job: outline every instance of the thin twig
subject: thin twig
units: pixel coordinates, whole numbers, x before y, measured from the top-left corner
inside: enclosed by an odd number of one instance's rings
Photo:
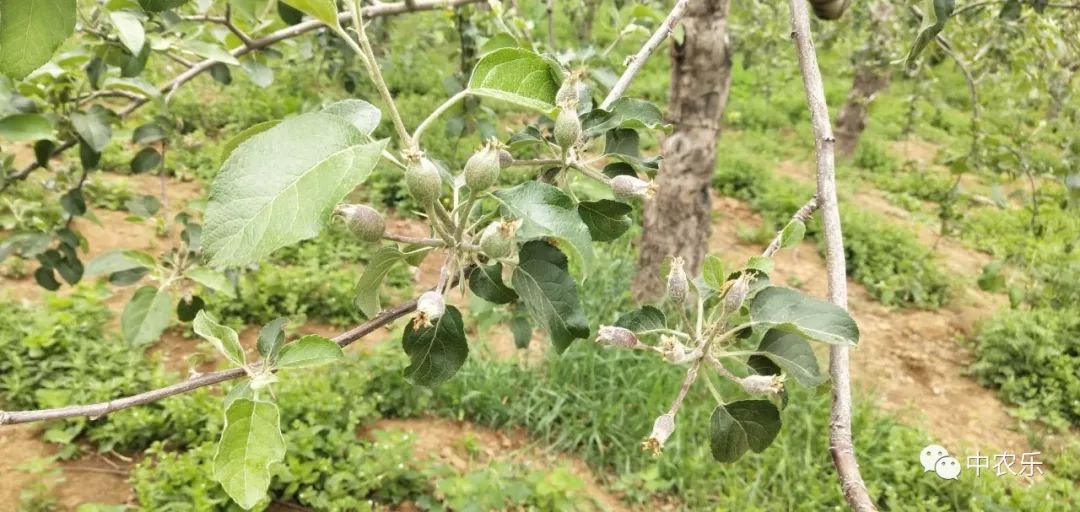
[[[811,36],[807,2],[803,0],[789,0],[792,32],[814,133],[817,170],[817,202],[822,214],[828,281],[829,301],[847,310],[847,297],[845,259],[835,181],[834,142],[822,78]],[[830,375],[832,379],[832,404],[829,439],[831,453],[840,481],[843,494],[849,506],[859,512],[876,510],[859,470],[852,439],[852,402],[848,350],[847,346],[831,345],[830,350]]]
[[[376,57],[365,30],[362,11],[359,6],[360,0],[351,0],[350,5],[352,9],[353,17],[352,21],[357,35],[361,51],[357,51],[365,56],[364,62],[368,69],[371,79],[383,100],[399,137],[403,148],[415,148],[415,144],[405,125],[378,65],[376,61]],[[355,43],[343,31],[342,35],[352,47]]]
[[[601,110],[607,108],[625,93],[634,77],[642,68],[649,57],[671,33],[675,24],[680,20],[685,13],[689,0],[678,0],[668,15],[644,45],[634,56],[623,73],[612,88],[600,106]]]
[[[815,195],[796,211],[790,220],[806,223],[817,210],[819,206],[818,197]],[[783,236],[783,228],[777,232],[773,239],[763,252],[761,256],[770,257],[781,248]]]
[[[244,368],[232,368],[232,369],[201,374],[165,387],[105,402],[48,409],[19,411],[0,411],[0,426],[75,417],[87,417],[95,419],[112,412],[154,402],[171,396],[188,392],[207,386],[246,376]],[[414,311],[417,305],[416,298],[390,309],[384,310],[370,320],[350,330],[335,336],[332,340],[343,348],[371,333]],[[457,280],[452,280],[448,287],[456,286]]]
[[[440,116],[447,110],[468,95],[468,90],[462,90],[451,97],[438,107],[426,118],[417,126],[412,135],[412,139],[415,144],[419,145],[423,132]]]
[[[421,237],[415,237],[391,233],[387,232],[382,235],[385,239],[402,243],[427,246],[436,247],[444,247],[446,244],[443,240],[435,238]]]

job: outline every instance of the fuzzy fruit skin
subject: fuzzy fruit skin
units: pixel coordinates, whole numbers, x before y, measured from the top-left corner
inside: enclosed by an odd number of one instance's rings
[[[432,204],[440,197],[442,190],[442,179],[436,166],[429,159],[422,157],[418,160],[410,162],[405,174],[407,187],[410,193],[417,201],[426,206]]]
[[[464,175],[466,184],[474,194],[486,191],[497,182],[502,167],[498,150],[488,146],[471,156],[465,164]]]
[[[563,108],[574,107],[579,103],[579,94],[576,80],[567,80],[561,86],[556,95],[556,105]]]
[[[354,205],[346,204],[335,207],[335,213],[341,215],[350,231],[357,235],[362,240],[368,242],[375,242],[381,239],[385,232],[386,225],[385,220],[379,212],[369,206],[363,205]]]
[[[582,132],[581,124],[576,112],[572,109],[563,108],[559,113],[556,119],[554,131],[554,136],[557,144],[564,149],[568,149],[575,145],[580,137]]]
[[[610,183],[613,194],[617,199],[626,200],[636,197],[647,197],[649,194],[649,183],[633,176],[627,175],[620,175],[613,178]]]
[[[689,285],[684,268],[684,260],[680,257],[676,257],[672,259],[671,266],[667,281],[667,297],[677,304],[684,304],[687,298],[689,289]]]
[[[624,348],[636,348],[640,343],[638,339],[634,333],[628,329],[616,326],[601,326],[598,331],[596,341],[601,344]]]
[[[501,222],[493,222],[486,227],[481,235],[479,244],[483,253],[490,258],[497,259],[508,257],[513,250],[514,244],[513,240],[516,229],[516,223],[512,221],[503,221]]]

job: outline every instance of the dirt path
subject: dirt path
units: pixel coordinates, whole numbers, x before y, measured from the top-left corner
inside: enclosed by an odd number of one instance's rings
[[[77,460],[50,464],[51,469],[40,475],[28,470],[27,466],[34,464],[37,459],[50,457],[57,452],[58,446],[41,441],[39,427],[31,424],[0,428],[0,512],[13,512],[18,509],[21,491],[37,481],[44,481],[53,485],[49,494],[56,498],[62,510],[73,510],[82,504],[90,503],[120,505],[133,503],[134,497],[126,478],[131,465],[123,461],[107,460],[99,456],[89,456]]]
[[[566,455],[545,451],[522,430],[493,430],[477,426],[470,423],[437,418],[416,418],[412,419],[383,419],[371,426],[364,435],[369,436],[372,431],[399,430],[414,435],[414,454],[420,459],[436,459],[461,473],[499,461],[510,461],[544,469],[551,469],[557,466],[565,466],[585,484],[584,492],[604,511],[631,511],[617,496],[603,487],[600,480],[583,461]],[[470,454],[465,447],[466,442],[480,446],[479,453]]]
[[[931,311],[896,309],[881,305],[858,283],[849,281],[850,308],[862,331],[860,346],[852,352],[853,376],[857,385],[870,391],[882,407],[905,417],[925,418],[925,422],[915,419],[908,423],[926,426],[932,434],[948,445],[1017,450],[1028,448],[1025,436],[1016,431],[1016,421],[1006,414],[1006,408],[991,390],[981,386],[967,376],[967,369],[973,359],[970,350],[958,341],[971,330],[977,321],[1000,307],[999,300],[987,294],[965,294],[948,307]],[[740,200],[717,196],[715,204],[720,217],[714,223],[710,251],[735,265],[742,265],[752,255],[759,254],[764,246],[742,243],[737,235],[741,227],[760,227],[762,219]],[[796,247],[779,251],[773,283],[793,285],[815,296],[825,296],[827,286],[824,262],[813,243],[808,241]]]

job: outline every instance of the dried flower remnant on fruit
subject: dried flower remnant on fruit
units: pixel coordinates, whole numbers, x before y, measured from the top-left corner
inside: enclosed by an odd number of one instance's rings
[[[688,296],[689,286],[688,280],[684,268],[685,263],[683,257],[674,257],[671,261],[671,265],[667,280],[667,295],[670,300],[677,304],[684,304]]]
[[[655,195],[656,191],[656,186],[654,182],[647,182],[636,177],[628,175],[620,175],[612,178],[610,184],[613,194],[617,199],[626,200],[638,197],[649,199]]]
[[[499,150],[494,143],[490,142],[480,150],[471,156],[467,161],[464,168],[464,176],[466,184],[475,195],[487,190],[497,182],[502,167]]]
[[[434,291],[428,291],[421,295],[417,300],[417,315],[414,320],[414,327],[429,327],[445,313],[445,299],[441,293]]]
[[[407,187],[411,195],[421,204],[427,206],[437,201],[442,191],[442,178],[437,167],[430,159],[416,154],[405,155],[408,163],[405,173]]]
[[[647,439],[642,442],[642,449],[648,451],[657,456],[661,454],[665,443],[675,430],[675,418],[674,414],[669,412],[656,418],[652,431]]]
[[[684,364],[693,360],[693,352],[674,336],[666,335],[662,335],[658,347],[658,351],[664,359],[673,364]]]
[[[739,380],[739,383],[743,390],[750,394],[777,394],[783,391],[785,379],[783,375],[750,375]]]
[[[342,204],[335,207],[333,214],[342,218],[350,231],[364,241],[373,242],[380,240],[385,233],[386,223],[384,218],[377,210],[365,205]]]
[[[580,137],[582,132],[582,126],[575,109],[568,105],[562,108],[556,118],[554,130],[554,137],[557,144],[566,151],[575,145]]]
[[[481,235],[480,244],[481,251],[490,258],[496,259],[505,258],[512,254],[514,247],[514,237],[522,222],[521,220],[517,220],[503,219],[503,220],[489,224],[484,230]]]
[[[631,331],[625,328],[616,326],[601,326],[598,330],[596,342],[603,345],[622,348],[635,348],[641,344],[635,334]]]
[[[576,109],[580,102],[582,96],[584,85],[582,79],[584,72],[581,70],[575,70],[569,74],[561,86],[556,95],[556,106],[563,108]]]

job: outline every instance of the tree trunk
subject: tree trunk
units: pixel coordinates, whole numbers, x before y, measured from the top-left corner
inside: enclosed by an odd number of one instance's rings
[[[854,55],[856,69],[851,90],[837,117],[835,126],[836,148],[841,155],[850,156],[854,153],[861,135],[866,127],[869,107],[876,95],[887,88],[890,82],[892,67],[888,61],[887,48],[890,37],[892,21],[892,7],[884,1],[879,1],[870,5],[870,23],[868,28],[869,38],[866,45]]]
[[[837,142],[836,147],[839,153],[844,156],[851,156],[857,147],[861,134],[865,129],[870,104],[878,93],[886,89],[890,83],[891,75],[889,68],[879,66],[873,63],[858,63],[856,69],[852,87],[837,117],[835,130]]]
[[[656,180],[658,191],[645,210],[643,239],[640,248],[639,271],[634,283],[634,293],[640,299],[654,298],[662,292],[664,279],[659,272],[662,261],[668,256],[680,256],[685,259],[687,271],[692,275],[701,269],[711,231],[710,182],[714,172],[717,142],[720,131],[720,122],[726,106],[731,80],[731,50],[727,29],[728,0],[692,0],[682,22],[685,34],[681,43],[671,42],[671,73],[668,110],[668,119],[674,126],[674,132],[662,142],[663,163]]]

